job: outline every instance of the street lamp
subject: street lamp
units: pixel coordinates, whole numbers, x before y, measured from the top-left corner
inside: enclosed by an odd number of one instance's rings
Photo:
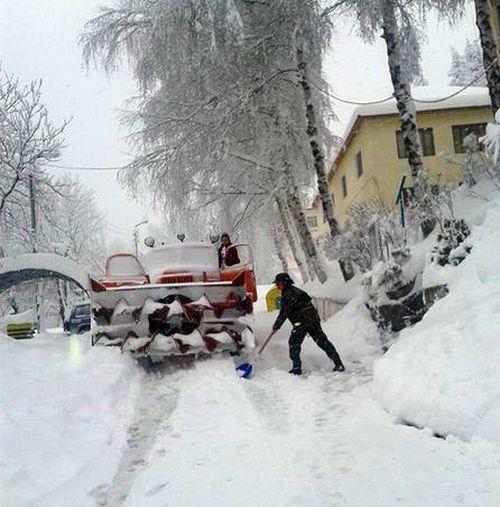
[[[148,223],[148,221],[147,219],[137,223],[134,227],[134,234],[133,232],[135,251],[135,256],[138,257],[138,233],[137,228],[141,225],[143,225]]]

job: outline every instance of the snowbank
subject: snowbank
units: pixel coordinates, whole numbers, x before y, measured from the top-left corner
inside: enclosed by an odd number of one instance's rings
[[[88,479],[88,474],[95,474],[103,481],[112,474],[120,455],[120,448],[126,436],[125,431],[128,407],[135,391],[131,388],[138,373],[129,357],[112,348],[90,348],[88,334],[79,336],[41,335],[34,340],[17,341],[0,336],[0,367],[2,380],[0,384],[0,481],[2,492],[2,505],[56,505],[50,501],[52,492],[64,490],[68,482],[72,482],[73,499],[57,505],[70,505],[74,498],[75,484]],[[103,450],[108,457],[102,460]]]
[[[500,198],[497,194],[491,202],[465,197],[462,190],[457,199],[457,208],[472,227],[471,241],[473,248],[471,255],[457,267],[445,267],[427,266],[423,277],[424,285],[429,286],[438,283],[448,283],[450,294],[435,304],[419,324],[401,333],[400,339],[375,365],[375,389],[382,404],[396,417],[422,427],[429,427],[439,434],[453,434],[467,440],[479,435],[500,443],[500,426],[498,422],[500,414],[500,304],[500,265],[497,254],[500,249]]]
[[[371,319],[368,309],[365,306],[361,297],[356,297],[349,302],[338,312],[323,325],[325,332],[332,340],[339,351],[342,358],[348,361],[356,361],[366,357],[377,355],[381,353],[380,343],[375,323]]]
[[[337,261],[325,261],[325,268],[329,279],[323,284],[317,279],[307,283],[302,288],[312,296],[316,297],[329,298],[340,303],[346,303],[358,295],[360,291],[360,285],[361,275],[357,274],[347,282],[344,281],[339,265]]]

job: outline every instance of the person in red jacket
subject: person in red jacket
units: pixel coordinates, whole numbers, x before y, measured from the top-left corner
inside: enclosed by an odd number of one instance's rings
[[[227,266],[231,266],[240,263],[240,261],[236,247],[233,247],[229,236],[226,232],[221,235],[221,244],[218,251],[219,257],[219,267]]]

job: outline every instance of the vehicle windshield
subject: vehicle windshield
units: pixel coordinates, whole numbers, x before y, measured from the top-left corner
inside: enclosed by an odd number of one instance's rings
[[[198,244],[188,244],[187,243],[158,248],[150,252],[145,256],[143,261],[147,272],[151,274],[165,271],[176,272],[211,272],[218,271],[218,258],[216,248],[210,245]]]
[[[73,312],[75,317],[82,317],[89,316],[90,314],[90,305],[82,305],[74,308]]]
[[[136,258],[131,255],[118,255],[109,259],[108,260],[106,271],[106,276],[117,278],[139,277],[144,276],[144,270]]]

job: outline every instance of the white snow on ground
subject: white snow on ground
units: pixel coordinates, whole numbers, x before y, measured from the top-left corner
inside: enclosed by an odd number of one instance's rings
[[[0,335],[0,475],[1,505],[7,507],[40,504],[54,492],[70,491],[75,495],[75,485],[91,476],[94,469],[98,470],[98,477],[110,475],[120,455],[119,446],[123,439],[129,392],[140,376],[130,359],[111,349],[89,349],[90,336],[42,335],[30,340],[16,341]],[[58,505],[71,505],[60,501]]]
[[[370,369],[376,341],[366,315],[353,300],[325,326],[347,360],[348,373],[332,374],[330,360],[307,338],[303,349],[304,378],[288,376],[287,324],[272,341],[260,359],[253,360],[255,376],[249,381],[237,378],[232,357],[211,358],[181,365],[173,364],[146,372],[114,348],[88,348],[88,336],[76,337],[49,335],[18,342],[5,338],[0,338],[0,360],[1,364],[0,483],[2,507],[169,506],[347,506],[359,507],[390,506],[498,506],[500,458],[499,448],[481,439],[470,444],[455,438],[438,439],[431,432],[400,425],[376,402]],[[262,342],[276,315],[259,313],[256,320],[257,337]]]
[[[402,333],[400,339],[375,366],[375,388],[382,403],[395,416],[422,427],[428,427],[441,434],[452,434],[467,440],[477,437],[485,437],[500,444],[500,320],[500,264],[498,258],[500,247],[500,195],[490,195],[491,202],[467,197],[462,190],[457,197],[458,214],[472,224],[471,242],[473,246],[472,254],[458,267],[428,266],[424,272],[424,285],[429,286],[445,282],[449,284],[451,294],[436,303],[420,323]],[[496,504],[500,506],[500,497]]]

